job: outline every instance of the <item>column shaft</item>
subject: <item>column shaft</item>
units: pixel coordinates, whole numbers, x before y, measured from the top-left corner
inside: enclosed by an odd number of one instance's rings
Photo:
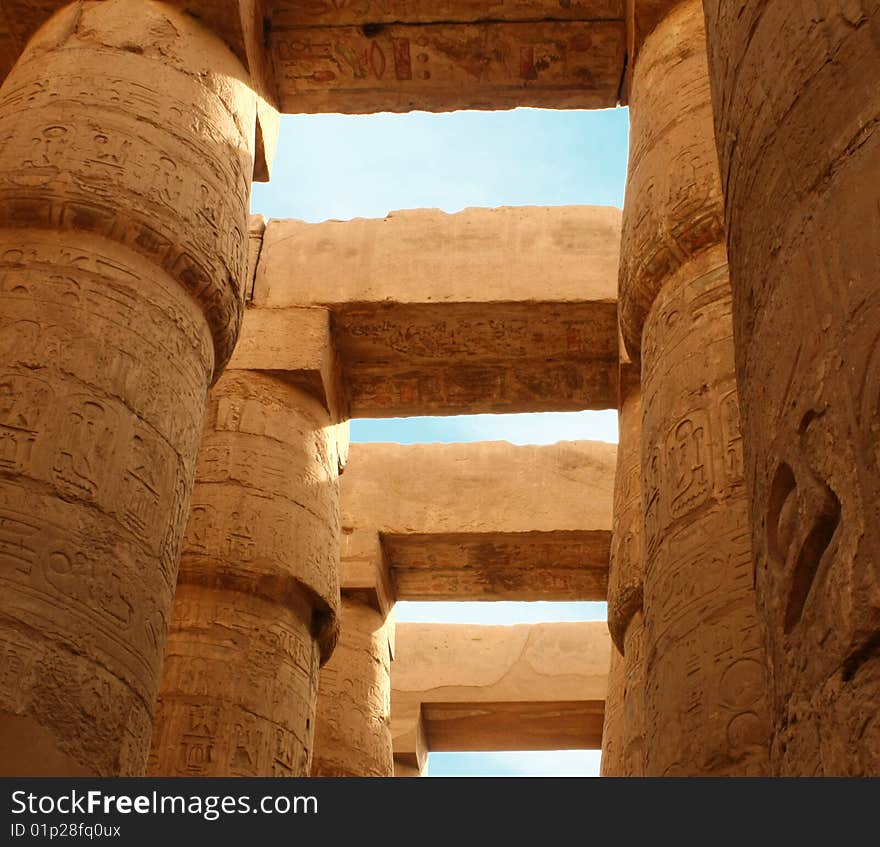
[[[329,655],[335,641],[338,594],[339,518],[336,434],[328,413],[313,397],[273,376],[258,372],[229,370],[211,391],[190,516],[183,545],[173,621],[168,641],[150,765],[151,774],[207,776],[306,776],[310,769],[319,661]]]
[[[880,218],[877,203],[880,158],[880,5],[874,0],[847,0],[783,3],[755,0],[739,8],[714,0],[705,0],[717,140],[724,183],[736,345],[759,612],[767,635],[772,695],[772,769],[778,775],[877,775],[880,771],[880,524]]]
[[[226,46],[193,18],[150,0],[73,3],[55,15],[35,36],[0,89],[0,669],[0,773],[14,775],[139,774],[145,766],[164,644],[209,381],[224,365],[238,332],[245,265],[247,211],[253,163],[255,101],[245,71]]]
[[[356,599],[343,595],[339,640],[332,658],[321,671],[317,711],[317,724],[312,776],[392,776],[394,771],[390,725],[390,707],[391,689],[390,672],[391,654],[388,628],[393,626],[393,621],[385,618],[372,607]]]
[[[606,769],[603,754],[603,774],[611,776],[641,776],[643,770],[641,761],[642,745],[641,729],[644,705],[641,641],[644,569],[642,544],[643,524],[641,489],[641,406],[638,371],[628,362],[620,368],[621,399],[619,411],[619,434],[614,493],[613,531],[609,575],[608,604],[608,623],[615,647],[612,651],[612,672],[609,677],[609,698],[611,680],[615,669],[619,677],[619,724],[617,729],[619,740],[617,752]],[[619,671],[614,668],[615,656],[619,656]]]
[[[624,731],[624,703],[625,673],[624,658],[612,643],[605,704],[600,767],[600,777],[614,777],[623,775]]]
[[[641,777],[645,775],[644,753],[645,717],[644,633],[644,619],[642,609],[635,612],[627,628],[624,641],[624,697],[622,775],[629,777]]]
[[[645,41],[633,73],[631,153],[624,222],[621,273],[621,323],[630,351],[642,351],[642,492],[644,516],[644,762],[646,775],[726,775],[763,773],[767,766],[767,730],[764,653],[756,618],[742,456],[719,176],[714,144],[702,10],[699,0],[686,0],[675,7]]]

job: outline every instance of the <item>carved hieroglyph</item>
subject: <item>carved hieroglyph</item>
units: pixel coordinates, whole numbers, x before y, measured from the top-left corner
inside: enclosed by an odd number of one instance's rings
[[[0,664],[0,771],[12,774],[137,774],[145,767],[162,654],[209,381],[222,367],[237,337],[246,260],[247,209],[253,161],[254,98],[238,60],[194,20],[147,0],[71,4],[40,30],[0,90]]]
[[[624,216],[620,306],[629,349],[642,349],[642,494],[644,518],[644,716],[645,772],[649,775],[723,775],[764,773],[767,755],[764,651],[756,617],[733,352],[729,288],[708,83],[701,3],[692,0],[678,5],[644,42],[633,77],[631,169]]]
[[[390,721],[391,707],[391,651],[393,619],[387,618],[368,605],[343,595],[338,643],[331,659],[321,671],[318,699],[312,775],[321,777],[364,776],[393,776],[393,763]]]
[[[439,111],[469,108],[511,108],[517,106],[543,106],[557,108],[607,108],[616,105],[625,52],[625,27],[623,20],[555,21],[412,24],[366,22],[361,26],[300,26],[272,28],[271,47],[285,112],[333,112],[364,113],[382,111],[405,112],[417,109]]]
[[[663,286],[646,323],[643,356],[643,439],[645,534],[645,674],[646,774],[651,775],[739,775],[763,773],[768,756],[763,644],[756,617],[733,356],[729,283],[724,246],[720,245],[685,266]]]
[[[339,523],[336,434],[325,409],[314,399],[276,377],[256,372],[228,370],[211,392],[191,511],[183,546],[173,622],[169,635],[150,764],[151,774],[202,776],[308,776],[310,766],[319,660],[327,658],[335,643],[338,596]]]
[[[735,331],[759,610],[768,637],[772,698],[772,769],[779,775],[876,775],[880,769],[880,441],[880,223],[877,190],[880,177],[880,5],[873,0],[730,4],[705,0],[719,154],[726,198]]]

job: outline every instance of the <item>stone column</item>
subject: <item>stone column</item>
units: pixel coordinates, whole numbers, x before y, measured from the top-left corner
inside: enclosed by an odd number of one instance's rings
[[[623,776],[632,777],[643,777],[645,773],[644,759],[645,705],[644,643],[644,621],[643,612],[640,607],[632,616],[624,636],[624,699],[623,732],[624,747],[623,752]]]
[[[621,322],[629,351],[642,355],[642,493],[644,516],[644,735],[646,775],[728,775],[764,773],[768,764],[764,653],[756,617],[746,495],[744,487],[728,281],[718,168],[714,145],[702,9],[699,0],[686,0],[670,11],[643,43],[633,73],[630,167],[623,224],[621,274]]]
[[[607,691],[605,700],[600,767],[600,777],[614,777],[623,775],[623,750],[624,746],[623,731],[625,674],[624,658],[612,643],[607,684]]]
[[[228,370],[211,392],[189,521],[185,536],[153,740],[150,773],[155,775],[226,776],[309,776],[319,665],[332,651],[337,632],[339,521],[337,430],[324,406],[306,392],[273,375],[249,370]]]
[[[732,283],[737,374],[739,378],[759,613],[767,634],[772,696],[771,766],[775,775],[880,775],[880,420],[880,218],[877,194],[880,163],[880,6],[875,0],[818,0],[812,3],[777,3],[755,0],[740,8],[714,0],[705,0],[717,141],[724,187]]]
[[[615,648],[612,653],[620,656],[620,700],[619,749],[614,770],[609,770],[607,776],[643,776],[643,755],[642,732],[644,705],[643,666],[641,645],[643,625],[643,586],[644,576],[642,538],[643,520],[641,490],[641,420],[642,416],[638,368],[627,361],[620,366],[619,436],[615,477],[613,529],[608,592],[608,624]]]
[[[317,711],[317,723],[312,775],[325,777],[358,776],[390,777],[394,772],[390,723],[391,680],[390,674],[393,621],[359,599],[343,594],[339,641],[332,658],[321,672]]]
[[[253,163],[255,99],[243,67],[224,44],[189,15],[150,0],[71,3],[38,31],[0,90],[0,773],[10,775],[124,775],[144,772],[162,656],[209,382],[224,366],[238,333],[246,257],[247,214]]]

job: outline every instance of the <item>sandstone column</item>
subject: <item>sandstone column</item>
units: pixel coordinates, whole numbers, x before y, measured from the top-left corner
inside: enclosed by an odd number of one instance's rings
[[[759,612],[766,631],[771,674],[772,770],[779,775],[878,775],[880,768],[880,434],[880,219],[877,194],[880,166],[880,7],[875,0],[820,0],[810,3],[776,3],[754,0],[741,9],[713,0],[705,0],[717,142],[724,183],[736,345]]]
[[[623,749],[624,745],[623,732],[625,674],[624,660],[616,646],[612,644],[611,649],[605,705],[600,766],[600,776],[614,777],[623,775]]]
[[[619,678],[619,747],[617,756],[611,759],[606,770],[603,757],[603,776],[643,776],[643,744],[644,692],[642,643],[643,621],[643,520],[641,490],[641,406],[638,368],[626,360],[620,367],[619,437],[614,492],[614,512],[608,595],[608,624],[614,645],[609,683]]]
[[[706,59],[702,9],[700,0],[685,0],[668,13],[643,43],[633,71],[630,167],[623,227],[621,274],[621,322],[629,351],[642,355],[642,494],[644,514],[644,680],[645,773],[649,775],[731,775],[764,773],[768,764],[764,653],[756,618],[746,496],[744,488],[727,268]]]
[[[188,505],[208,384],[225,364],[238,334],[245,267],[248,200],[253,166],[255,98],[242,65],[222,42],[190,16],[151,0],[74,3],[57,13],[35,36],[0,89],[0,588],[0,772],[8,775],[142,774],[146,761],[162,654],[176,578],[177,557]]]
[[[393,776],[394,771],[390,725],[391,684],[390,680],[392,621],[361,600],[343,593],[339,640],[332,658],[321,672],[317,711],[317,723],[312,775],[327,777],[356,776]]]
[[[273,375],[249,370],[228,370],[211,392],[189,521],[184,539],[173,620],[168,640],[150,766],[154,775],[229,776],[309,776],[319,665],[332,651],[337,633],[339,521],[337,430],[324,406],[306,392]]]

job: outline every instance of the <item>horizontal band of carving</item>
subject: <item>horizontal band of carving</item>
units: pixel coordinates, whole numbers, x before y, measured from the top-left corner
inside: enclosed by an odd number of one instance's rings
[[[280,607],[295,609],[301,605],[304,597],[312,608],[311,635],[319,642],[323,662],[331,656],[338,634],[338,622],[335,610],[314,589],[288,570],[280,566],[273,568],[267,563],[257,563],[252,569],[220,562],[212,558],[200,556],[185,552],[180,561],[178,584],[196,585],[214,589],[250,595]]]

